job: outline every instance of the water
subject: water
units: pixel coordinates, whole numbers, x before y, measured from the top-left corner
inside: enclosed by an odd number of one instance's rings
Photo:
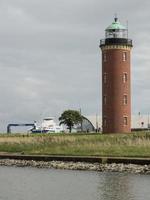
[[[0,200],[150,200],[150,175],[137,175],[114,173],[105,173],[97,172],[79,171],[59,170],[47,169],[25,168],[5,167],[0,167]]]

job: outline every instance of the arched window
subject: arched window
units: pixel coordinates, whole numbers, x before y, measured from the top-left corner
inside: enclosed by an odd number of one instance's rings
[[[107,60],[107,55],[104,51],[103,56],[103,62],[106,62]]]
[[[122,56],[122,60],[125,61],[127,60],[127,52],[123,52]]]
[[[128,120],[127,116],[124,116],[123,119],[123,125],[126,125],[124,126],[128,125]]]
[[[105,116],[103,119],[103,126],[106,127],[107,125],[107,118]]]
[[[104,73],[103,77],[103,81],[105,85],[107,82],[107,73]]]
[[[128,101],[127,103],[127,95],[125,95],[127,94],[123,95],[123,105],[127,105]]]
[[[125,73],[127,72],[123,73],[123,83],[126,83],[128,79],[127,73]]]
[[[105,106],[107,103],[107,96],[105,94],[103,97],[103,102]]]

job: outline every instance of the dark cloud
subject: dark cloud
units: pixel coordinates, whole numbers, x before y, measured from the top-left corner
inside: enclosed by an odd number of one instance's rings
[[[125,24],[127,19],[129,22],[129,36],[133,39],[134,47],[132,54],[132,81],[133,103],[133,113],[139,111],[146,113],[150,109],[149,102],[150,98],[149,79],[150,70],[149,65],[149,39],[150,28],[148,20],[150,16],[149,12],[150,4],[148,0],[144,1],[136,0],[128,1],[113,0],[115,1],[105,0],[81,0],[83,1],[75,0],[72,1],[68,0],[29,0],[2,0],[0,3],[0,51],[0,90],[1,94],[0,103],[0,131],[6,130],[7,123],[12,122],[31,122],[45,116],[54,116],[58,117],[63,110],[69,108],[79,109],[81,107],[84,115],[95,115],[95,113],[101,113],[101,56],[99,47],[99,40],[103,38],[105,29],[112,21],[115,13],[117,12],[121,22]]]

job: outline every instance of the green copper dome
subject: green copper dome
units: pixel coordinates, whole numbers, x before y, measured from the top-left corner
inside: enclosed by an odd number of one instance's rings
[[[126,27],[121,24],[116,17],[114,23],[113,21],[111,25],[106,28],[106,32],[108,30],[117,30],[115,29],[120,30],[126,30]]]

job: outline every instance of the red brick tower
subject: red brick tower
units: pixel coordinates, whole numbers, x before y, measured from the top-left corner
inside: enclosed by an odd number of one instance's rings
[[[131,97],[130,74],[130,54],[132,46],[132,40],[128,39],[128,30],[122,25],[120,23],[116,17],[113,22],[105,31],[105,39],[100,41],[100,47],[102,51],[102,99],[103,97],[102,104],[102,125],[103,133],[127,133],[131,132]]]

